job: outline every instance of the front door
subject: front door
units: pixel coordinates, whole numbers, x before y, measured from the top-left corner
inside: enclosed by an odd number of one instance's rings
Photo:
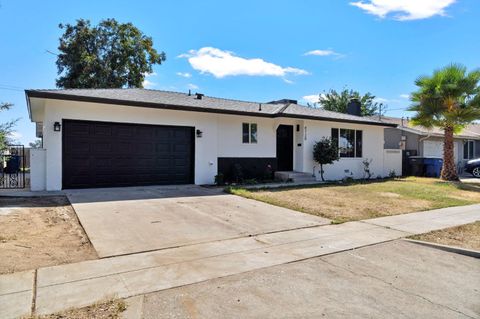
[[[293,126],[289,125],[280,125],[277,129],[277,143],[276,147],[277,167],[278,171],[293,171]]]

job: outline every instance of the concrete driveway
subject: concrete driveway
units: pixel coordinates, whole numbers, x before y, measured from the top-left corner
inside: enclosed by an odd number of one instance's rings
[[[313,318],[480,318],[480,259],[473,258],[443,251],[400,240],[343,252],[330,255],[230,276],[146,295],[138,307],[139,317],[146,319],[163,318]]]
[[[163,186],[73,190],[65,191],[95,249],[101,258],[148,251],[240,237],[328,224],[329,220],[248,199],[226,194],[220,190],[190,185],[186,186]]]

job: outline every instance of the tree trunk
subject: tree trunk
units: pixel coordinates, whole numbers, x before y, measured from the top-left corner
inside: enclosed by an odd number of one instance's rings
[[[324,175],[323,165],[324,164],[320,164],[320,170],[321,180],[324,181],[324,176],[323,173]]]
[[[444,131],[444,146],[443,165],[440,176],[442,180],[451,181],[457,181],[459,180],[456,169],[454,153],[453,127],[450,125],[446,125]]]

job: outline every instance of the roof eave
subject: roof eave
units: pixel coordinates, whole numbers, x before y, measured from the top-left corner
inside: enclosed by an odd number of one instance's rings
[[[316,116],[289,114],[279,112],[277,113],[265,113],[209,108],[201,108],[189,106],[147,102],[141,101],[132,101],[116,99],[97,97],[83,96],[66,94],[55,92],[48,92],[33,90],[25,90],[28,101],[31,98],[40,98],[62,100],[99,103],[152,108],[157,108],[182,111],[204,112],[209,113],[225,114],[276,118],[280,117],[304,119],[349,123],[361,124],[388,127],[397,127],[396,124],[378,122],[374,122],[358,120],[352,120],[337,118],[331,118]]]

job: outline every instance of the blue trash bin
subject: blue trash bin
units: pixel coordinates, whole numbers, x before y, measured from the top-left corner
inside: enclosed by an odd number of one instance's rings
[[[441,172],[441,170],[443,163],[443,159],[439,158],[424,158],[425,172],[425,176],[430,177],[439,177]]]

